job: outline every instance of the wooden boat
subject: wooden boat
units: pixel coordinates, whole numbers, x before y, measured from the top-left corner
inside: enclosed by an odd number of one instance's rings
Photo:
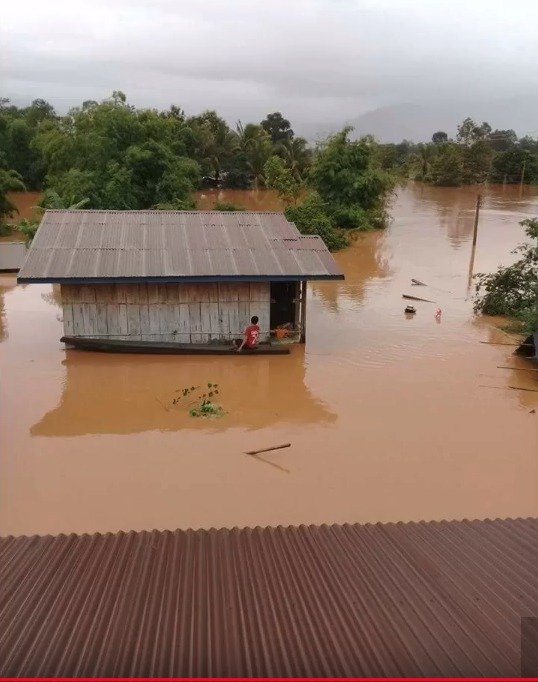
[[[153,354],[215,355],[238,356],[235,347],[219,344],[190,344],[171,342],[164,342],[94,338],[70,336],[63,336],[59,341],[80,350],[86,350],[98,352]],[[240,356],[261,355],[281,355],[290,353],[289,347],[281,346],[272,346],[268,344],[261,344],[254,349],[242,351]]]

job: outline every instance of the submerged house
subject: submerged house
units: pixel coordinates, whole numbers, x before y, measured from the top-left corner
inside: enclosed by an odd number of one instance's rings
[[[18,276],[19,283],[56,283],[61,285],[64,330],[65,336],[190,343],[210,343],[238,338],[254,314],[258,316],[262,340],[268,340],[272,329],[287,324],[304,342],[306,331],[306,284],[308,280],[332,280],[345,278],[320,236],[304,236],[280,213],[264,212],[51,210],[46,212]]]

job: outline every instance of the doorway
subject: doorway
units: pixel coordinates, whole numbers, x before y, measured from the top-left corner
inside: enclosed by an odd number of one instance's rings
[[[296,326],[297,282],[271,282],[270,287],[270,327],[273,330],[280,326],[289,324],[293,330]]]

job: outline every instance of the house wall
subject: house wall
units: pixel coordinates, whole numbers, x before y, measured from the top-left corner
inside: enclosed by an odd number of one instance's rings
[[[212,340],[227,340],[239,338],[253,315],[258,315],[262,341],[269,338],[270,320],[270,286],[268,282],[243,282],[239,283],[199,284],[159,284],[61,285],[64,331],[65,335],[156,341],[174,341],[188,343],[206,343]]]

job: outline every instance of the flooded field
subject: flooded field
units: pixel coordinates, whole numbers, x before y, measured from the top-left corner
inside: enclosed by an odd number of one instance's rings
[[[508,387],[538,388],[534,373],[499,369],[498,365],[529,366],[511,356],[512,347],[480,344],[484,341],[511,342],[509,336],[495,329],[493,320],[474,318],[468,294],[468,274],[476,189],[442,189],[413,184],[399,191],[392,205],[393,222],[388,230],[361,236],[350,248],[336,255],[345,272],[346,281],[309,284],[307,347],[294,347],[291,356],[218,357],[114,356],[64,350],[59,341],[62,332],[59,290],[49,285],[16,286],[14,275],[0,275],[1,426],[0,431],[0,535],[343,522],[363,522],[527,516],[538,514],[538,413],[538,393]],[[510,251],[523,237],[518,221],[538,213],[538,188],[490,187],[482,208],[474,270],[487,271],[511,260]],[[190,418],[187,405],[171,403],[182,388],[217,383],[225,416],[211,420]],[[274,195],[261,192],[220,192],[218,198],[258,210],[278,210]],[[436,303],[416,303],[417,314],[409,319],[404,313],[403,292],[432,299]],[[293,447],[253,458],[243,452],[287,442]],[[211,208],[218,193],[206,192],[199,208]],[[411,287],[412,276],[431,285],[427,287]],[[434,318],[436,307],[443,309],[440,321]]]

